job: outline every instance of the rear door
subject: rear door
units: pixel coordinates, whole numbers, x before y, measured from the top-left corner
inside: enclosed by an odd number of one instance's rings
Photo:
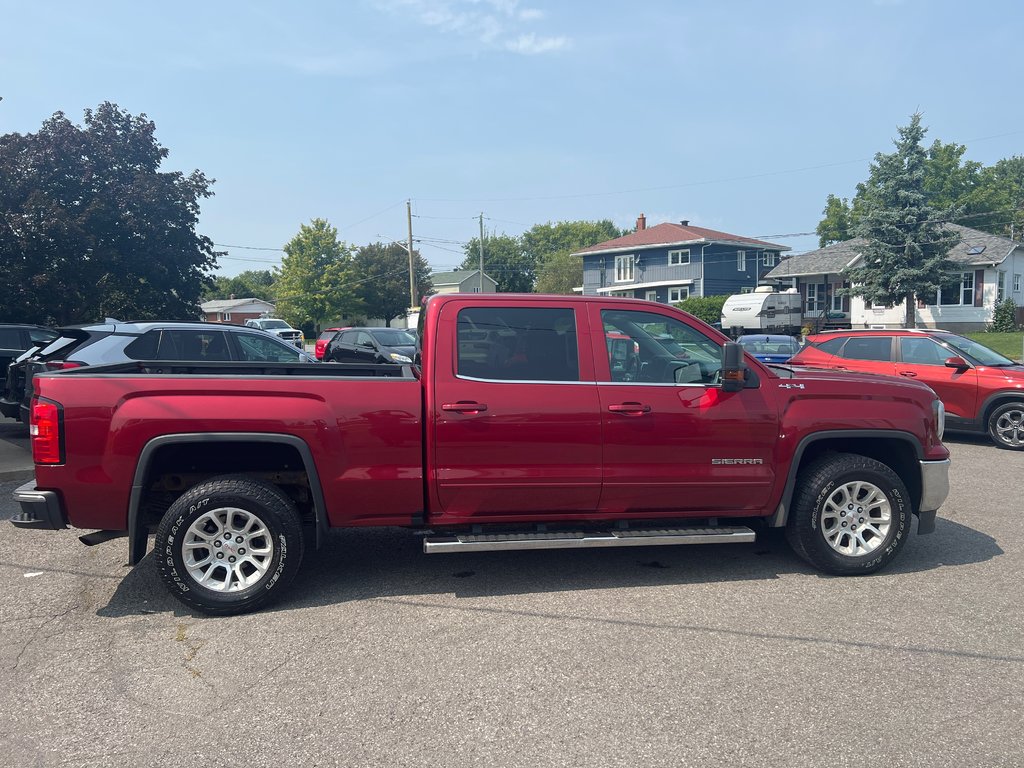
[[[497,304],[447,303],[441,308],[435,339],[432,397],[429,411],[433,420],[429,462],[434,496],[432,519],[439,524],[555,519],[592,514],[597,508],[601,484],[601,424],[590,353],[580,356],[580,342],[587,330],[585,304],[525,299]]]
[[[764,510],[773,491],[778,418],[772,386],[776,379],[752,377],[750,387],[734,393],[723,392],[720,385],[721,343],[671,311],[626,304],[604,306],[594,303],[590,310],[590,326],[604,331],[592,336],[604,439],[601,512],[629,517],[742,513]],[[631,337],[639,353],[636,367],[624,367],[616,361],[605,338],[612,335]],[[674,341],[669,350],[662,340],[668,337]]]

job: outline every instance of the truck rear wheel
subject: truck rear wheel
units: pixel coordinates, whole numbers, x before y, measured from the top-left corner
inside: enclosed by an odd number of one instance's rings
[[[302,559],[303,543],[300,519],[294,504],[276,486],[244,476],[226,476],[212,479],[192,488],[174,502],[163,517],[156,534],[155,547],[161,578],[173,595],[187,605],[205,613],[216,615],[238,614],[261,608],[275,598],[293,579]]]
[[[802,471],[797,482],[798,487],[787,526],[787,538],[797,554],[820,570],[835,575],[868,574],[879,570],[895,557],[904,544],[910,528],[910,498],[905,486],[897,474],[879,461],[855,454],[830,454],[815,461]]]

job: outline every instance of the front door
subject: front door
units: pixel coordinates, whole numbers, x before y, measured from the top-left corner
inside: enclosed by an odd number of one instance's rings
[[[942,346],[930,337],[922,336],[899,336],[900,358],[894,368],[898,375],[925,383],[935,391],[950,416],[966,420],[973,420],[976,412],[978,388],[976,369],[972,367],[964,368],[953,368],[945,366],[945,362],[949,357],[960,356],[960,353]]]
[[[648,310],[594,306],[591,310],[591,327],[603,329],[603,338],[592,334],[604,436],[602,512],[630,517],[746,513],[763,510],[773,490],[778,417],[766,381],[738,392],[724,393],[720,387],[721,344],[675,315]],[[635,360],[620,360],[623,335],[632,339]]]
[[[578,342],[587,323],[585,311],[550,302],[525,300],[496,306],[475,306],[459,303],[446,304],[442,309],[435,338],[435,360],[452,362],[435,367],[432,405],[433,433],[429,462],[439,510],[431,515],[436,524],[537,520],[548,516],[563,517],[582,516],[597,509],[601,480],[601,430],[597,392],[588,355],[581,361]]]

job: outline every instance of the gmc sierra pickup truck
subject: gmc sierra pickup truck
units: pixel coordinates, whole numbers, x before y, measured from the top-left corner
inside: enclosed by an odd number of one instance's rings
[[[424,529],[423,547],[428,552],[752,542],[758,529],[783,526],[796,554],[832,575],[878,571],[899,553],[917,516],[918,533],[929,533],[948,490],[948,452],[941,441],[945,411],[927,386],[891,377],[766,366],[749,357],[718,331],[668,305],[627,299],[522,295],[442,295],[427,300],[421,313],[414,365],[319,365],[147,361],[69,370],[36,376],[30,415],[36,479],[15,491],[22,511],[12,522],[20,528],[97,528],[82,538],[87,545],[126,534],[133,566],[146,555],[151,531],[159,573],[170,591],[188,606],[215,615],[254,610],[275,598],[294,577],[307,543],[318,543],[330,528],[396,526]]]

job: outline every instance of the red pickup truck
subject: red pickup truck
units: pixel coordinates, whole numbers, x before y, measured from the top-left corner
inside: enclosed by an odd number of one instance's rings
[[[760,527],[784,527],[796,553],[831,574],[868,574],[886,565],[903,546],[916,513],[919,533],[928,533],[948,492],[948,452],[941,441],[945,411],[933,392],[921,383],[888,377],[765,366],[717,331],[671,306],[628,299],[523,295],[443,295],[427,299],[421,314],[415,364],[384,365],[145,362],[75,369],[35,377],[30,423],[36,479],[15,491],[22,511],[12,522],[21,528],[89,528],[85,544],[127,534],[131,565],[145,557],[149,533],[155,531],[155,558],[169,590],[190,607],[217,615],[253,610],[275,597],[297,572],[307,540],[318,542],[330,527],[397,526],[425,529],[425,552],[749,542]]]

